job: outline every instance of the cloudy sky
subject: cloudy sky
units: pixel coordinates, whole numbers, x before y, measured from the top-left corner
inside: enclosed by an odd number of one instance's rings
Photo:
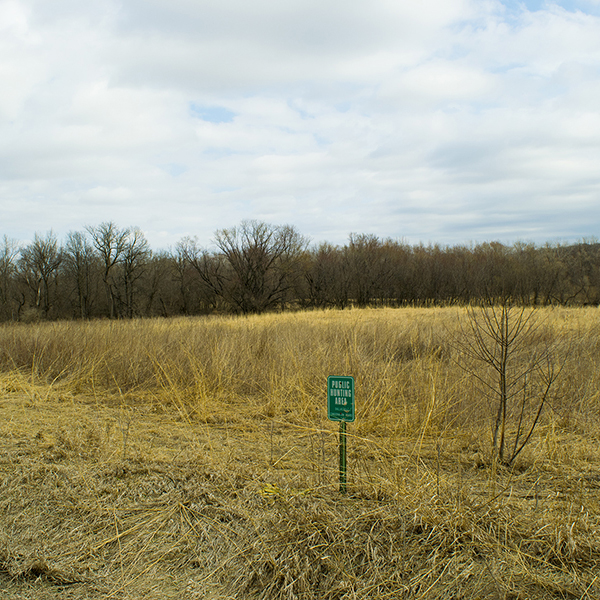
[[[314,241],[344,243],[351,231],[426,243],[453,244],[486,241],[570,241],[600,234],[600,0],[251,0],[0,0],[0,234],[23,241],[51,229],[59,236],[105,221],[142,228],[154,248],[167,248],[186,235],[195,235],[207,246],[215,230],[249,219],[293,225]]]

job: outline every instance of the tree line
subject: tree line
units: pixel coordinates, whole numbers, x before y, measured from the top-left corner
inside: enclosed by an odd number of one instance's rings
[[[23,246],[5,236],[0,247],[0,320],[11,320],[121,318],[232,313],[252,313],[299,308],[469,304],[483,299],[506,298],[523,305],[600,305],[600,244],[590,240],[571,245],[518,243],[509,246],[496,242],[454,246],[414,245],[369,234],[351,234],[345,245],[325,243],[313,245],[291,225],[277,226],[258,221],[244,221],[237,226],[214,232],[214,250],[202,247],[196,238],[185,237],[169,250],[153,251],[140,228],[121,228],[111,221],[69,233],[61,243],[54,233],[36,234],[32,242]]]

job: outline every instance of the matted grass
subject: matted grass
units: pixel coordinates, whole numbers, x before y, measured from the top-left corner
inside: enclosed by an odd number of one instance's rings
[[[597,379],[600,320],[595,310],[546,310],[543,326],[562,341],[564,372],[536,434],[511,471],[489,461],[489,412],[468,372],[460,367],[455,343],[459,309],[402,309],[288,314],[257,317],[161,321],[66,323],[3,327],[0,331],[0,412],[0,586],[6,598],[237,598],[326,599],[360,598],[600,598],[600,458]],[[344,497],[337,491],[337,425],[326,420],[326,376],[332,374],[354,374],[357,392],[357,422],[349,425],[349,493]]]

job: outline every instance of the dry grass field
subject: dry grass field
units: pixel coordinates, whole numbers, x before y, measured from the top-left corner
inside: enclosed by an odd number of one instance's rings
[[[3,325],[0,334],[0,597],[8,599],[327,599],[600,599],[600,311],[594,308],[538,310],[538,325],[529,349],[550,348],[557,373],[534,435],[509,468],[494,461],[490,440],[496,405],[490,402],[490,373],[464,354],[469,322],[464,308],[294,312],[247,317]],[[326,376],[351,374],[356,380],[357,418],[348,428],[348,494],[338,493],[338,427],[326,415]],[[514,358],[513,370],[529,360],[527,347]]]

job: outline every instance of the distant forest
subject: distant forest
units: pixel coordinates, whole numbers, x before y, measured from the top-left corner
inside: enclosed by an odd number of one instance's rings
[[[345,246],[323,243],[311,246],[294,226],[276,226],[256,221],[245,221],[237,226],[214,232],[214,251],[201,247],[195,238],[182,238],[172,250],[153,252],[139,228],[120,228],[111,221],[68,234],[62,242],[51,232],[38,235],[24,248],[5,236],[0,249],[0,321],[145,317],[234,313],[243,314],[292,309],[464,304],[508,298],[522,305],[598,305],[600,301],[600,244],[593,242],[537,245],[519,242],[509,246],[496,242],[453,246],[413,245],[368,234],[351,234]]]

